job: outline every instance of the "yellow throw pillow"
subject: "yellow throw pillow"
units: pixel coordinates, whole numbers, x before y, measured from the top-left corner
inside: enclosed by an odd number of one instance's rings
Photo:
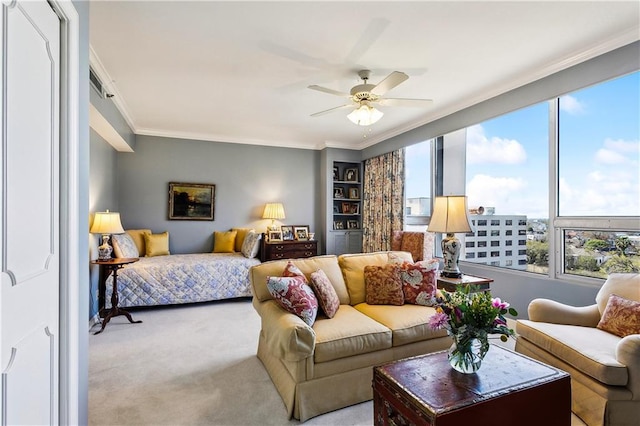
[[[138,250],[139,256],[145,256],[146,250],[145,239],[145,235],[152,233],[150,229],[130,229],[125,232],[130,235],[134,242]]]
[[[234,251],[235,243],[237,235],[237,231],[232,231],[220,232],[216,231],[214,234],[214,248],[213,253],[233,253]]]
[[[237,252],[241,252],[243,243],[245,238],[248,233],[249,232],[253,230],[254,229],[248,228],[232,228],[231,231],[236,231],[237,233],[235,240],[235,244],[234,249]]]
[[[155,234],[144,234],[146,252],[146,256],[149,257],[165,255],[170,255],[169,246],[169,235],[168,231],[163,233]]]

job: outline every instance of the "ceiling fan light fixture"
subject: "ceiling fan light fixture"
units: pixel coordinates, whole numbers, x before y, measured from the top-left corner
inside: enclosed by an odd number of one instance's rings
[[[385,114],[373,107],[365,103],[364,103],[346,116],[352,122],[357,125],[364,126],[368,126],[377,122]]]

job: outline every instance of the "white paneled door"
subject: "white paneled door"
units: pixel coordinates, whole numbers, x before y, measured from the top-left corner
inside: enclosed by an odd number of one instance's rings
[[[58,423],[59,343],[60,258],[59,239],[59,178],[60,44],[61,22],[46,0],[12,2],[2,1],[2,18],[0,24],[2,47],[1,89],[2,147],[0,170],[1,195],[0,204],[0,356],[2,425],[37,425]]]

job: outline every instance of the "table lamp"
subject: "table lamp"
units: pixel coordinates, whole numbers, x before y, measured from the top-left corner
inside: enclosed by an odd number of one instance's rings
[[[115,212],[109,212],[108,210],[105,212],[96,212],[94,218],[93,224],[91,228],[90,232],[96,234],[102,234],[102,242],[98,249],[99,254],[98,259],[102,261],[111,259],[112,248],[109,243],[110,235],[113,234],[121,234],[125,232],[120,221],[120,214]]]
[[[269,229],[272,230],[277,230],[277,227],[275,225],[275,220],[285,219],[285,214],[284,209],[282,203],[267,203],[265,206],[262,218],[265,219],[272,219],[272,223]]]
[[[433,212],[428,227],[428,231],[433,232],[442,232],[447,234],[441,243],[442,250],[444,261],[444,268],[441,275],[450,278],[460,278],[462,274],[459,269],[458,264],[461,246],[460,241],[455,237],[454,233],[466,233],[472,231],[467,209],[467,201],[466,196],[458,195],[446,196],[435,197]]]

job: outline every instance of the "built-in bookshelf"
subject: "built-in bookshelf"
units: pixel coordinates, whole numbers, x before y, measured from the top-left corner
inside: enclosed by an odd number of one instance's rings
[[[334,161],[332,169],[333,174],[332,181],[332,231],[330,232],[334,254],[361,252],[362,240],[362,171],[361,162]]]

